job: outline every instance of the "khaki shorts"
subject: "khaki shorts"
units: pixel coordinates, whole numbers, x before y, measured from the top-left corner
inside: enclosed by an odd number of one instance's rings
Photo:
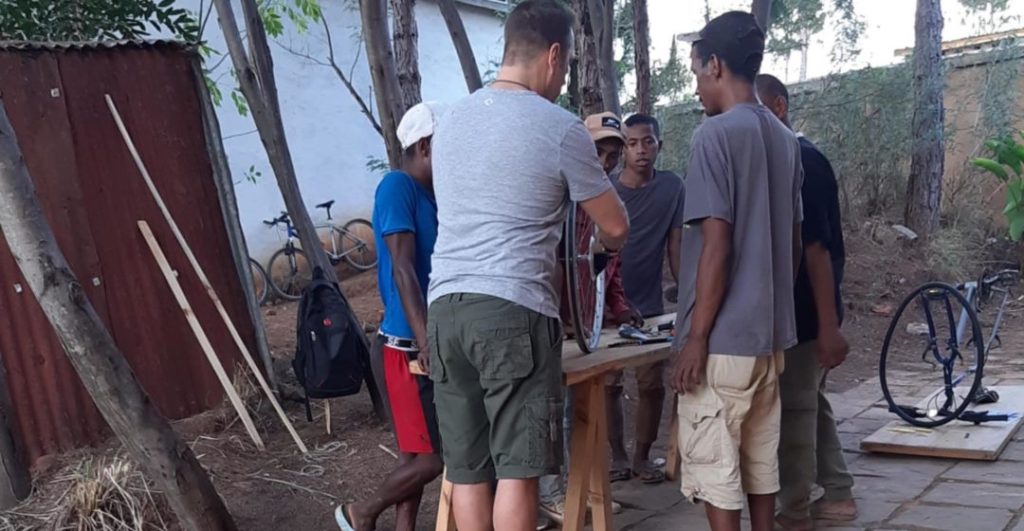
[[[430,377],[434,384],[434,396],[448,480],[456,484],[472,484],[489,482],[495,479],[528,479],[559,473],[562,460],[563,391],[561,361],[562,332],[559,321],[505,300],[478,294],[454,294],[441,297],[430,305],[428,311],[428,331],[431,348]]]
[[[778,378],[784,367],[783,352],[769,356],[709,355],[707,363],[705,384],[693,393],[680,395],[678,403],[679,427],[679,446],[681,458],[681,491],[691,501],[700,500],[724,510],[742,510],[747,494],[764,495],[777,493],[779,489],[777,448],[779,440],[781,411]]]

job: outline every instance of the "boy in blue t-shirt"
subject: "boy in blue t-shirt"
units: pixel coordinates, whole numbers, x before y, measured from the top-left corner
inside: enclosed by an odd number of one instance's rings
[[[382,356],[385,385],[401,457],[397,468],[392,471],[369,500],[337,507],[335,511],[336,522],[343,531],[361,531],[374,529],[378,517],[387,507],[396,506],[395,531],[414,531],[420,500],[425,486],[442,473],[443,467],[436,413],[433,402],[433,387],[418,360],[428,355],[426,295],[438,225],[431,164],[431,141],[440,108],[435,104],[421,103],[411,108],[402,119],[396,131],[404,152],[402,167],[386,174],[376,189],[373,223],[379,256],[378,269],[378,285],[384,308],[384,317],[372,356]]]

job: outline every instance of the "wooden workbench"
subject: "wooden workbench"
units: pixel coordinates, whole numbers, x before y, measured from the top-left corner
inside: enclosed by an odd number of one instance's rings
[[[606,330],[602,335],[599,350],[583,356],[574,340],[566,340],[563,345],[563,370],[565,384],[574,388],[574,411],[566,501],[564,531],[582,531],[586,519],[588,494],[593,506],[592,525],[595,531],[612,531],[611,494],[608,466],[607,418],[604,388],[607,374],[622,369],[654,363],[669,358],[671,343],[624,346],[609,348],[610,344],[623,341],[614,330]],[[446,479],[442,485],[436,531],[452,531],[456,529],[451,509],[452,486]],[[674,321],[675,313],[648,320],[653,325]]]

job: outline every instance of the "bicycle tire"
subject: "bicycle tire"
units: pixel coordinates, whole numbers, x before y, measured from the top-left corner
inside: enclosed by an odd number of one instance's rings
[[[312,281],[312,270],[305,253],[300,248],[294,247],[290,250],[287,246],[275,252],[268,264],[268,276],[271,286],[280,298],[291,301],[301,300],[303,290]],[[300,257],[305,264],[304,272],[299,259],[292,260],[290,255]],[[277,280],[278,271],[283,271],[282,279]]]
[[[371,223],[365,219],[357,218],[346,223],[340,230],[342,254],[346,262],[359,271],[366,271],[374,268],[378,261],[375,245],[374,231]]]
[[[593,241],[596,237],[596,225],[588,218],[584,220],[577,217],[578,206],[574,201],[569,207],[564,229],[565,272],[568,290],[569,308],[575,332],[574,336],[581,350],[585,354],[593,352],[598,348],[604,315],[605,291],[604,271],[594,275]]]
[[[264,267],[256,260],[250,257],[249,261],[252,277],[255,298],[258,306],[263,306],[269,297],[270,287],[269,278]]]
[[[911,425],[928,428],[940,426],[958,418],[971,405],[971,400],[981,385],[985,363],[982,341],[974,341],[972,346],[968,343],[961,348],[976,350],[976,366],[970,390],[965,397],[954,410],[942,415],[921,418],[911,415],[906,409],[907,405],[897,403],[893,396],[887,373],[889,352],[894,336],[904,312],[928,290],[942,290],[952,295],[968,314],[974,338],[981,338],[981,326],[972,304],[954,287],[948,284],[939,282],[932,282],[921,285],[907,296],[901,303],[891,320],[885,336],[879,363],[879,376],[883,395],[891,411]],[[932,334],[931,328],[929,331],[930,339],[937,339]],[[944,384],[949,385],[948,378],[944,378]]]

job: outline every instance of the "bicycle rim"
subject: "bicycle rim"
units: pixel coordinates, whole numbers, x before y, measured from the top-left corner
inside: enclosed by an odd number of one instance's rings
[[[340,239],[341,254],[351,266],[361,271],[372,269],[377,263],[377,254],[373,229],[370,222],[362,219],[355,219],[348,222],[336,236]]]
[[[879,365],[879,374],[883,395],[891,412],[912,425],[932,428],[955,420],[971,405],[971,397],[980,389],[984,365],[983,342],[980,323],[972,306],[956,288],[944,283],[928,283],[917,288],[903,300],[890,322],[883,344]],[[963,313],[969,323],[962,337],[957,336],[957,323]]]
[[[249,258],[251,272],[254,291],[254,295],[258,305],[261,306],[265,304],[268,298],[270,289],[268,277],[266,271],[260,263],[254,259]]]
[[[575,332],[574,336],[582,352],[589,353],[597,349],[603,324],[605,287],[603,270],[600,274],[594,274],[592,249],[596,236],[596,227],[587,215],[579,210],[576,203],[571,203],[565,226],[565,242],[566,272],[570,313]]]
[[[290,249],[282,248],[275,253],[270,261],[268,275],[270,279],[270,284],[280,298],[293,301],[301,299],[303,291],[312,280],[312,269],[304,252],[297,248]]]

